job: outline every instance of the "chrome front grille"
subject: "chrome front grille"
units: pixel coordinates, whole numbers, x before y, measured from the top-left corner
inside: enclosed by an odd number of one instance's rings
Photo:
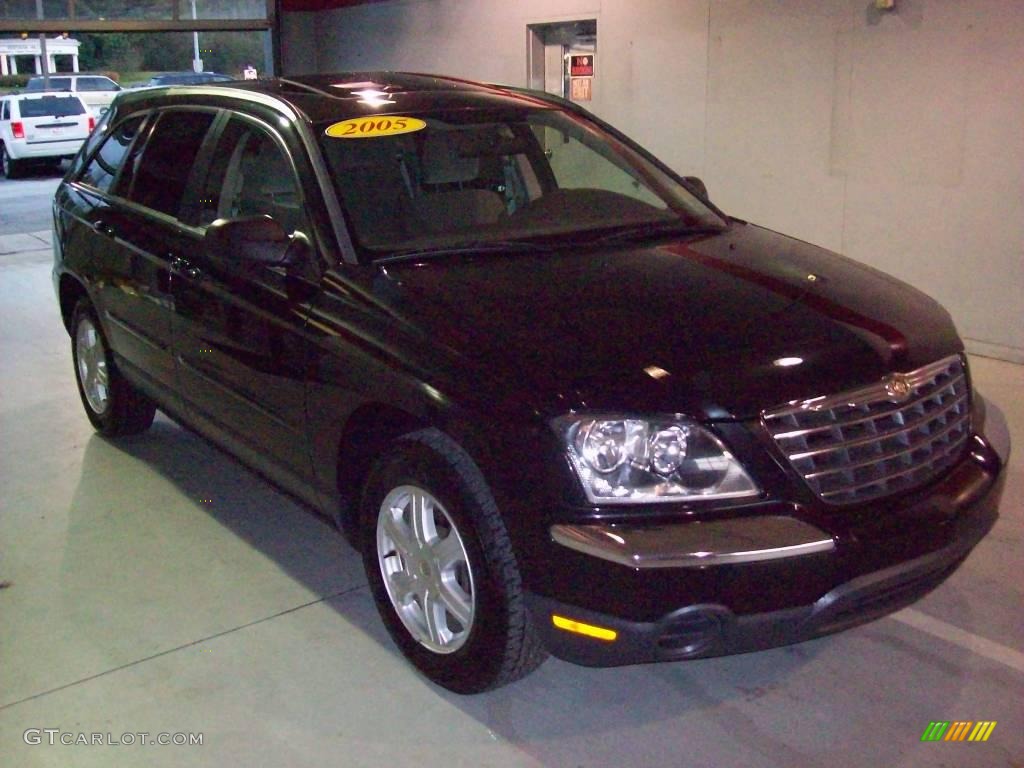
[[[952,356],[907,374],[890,376],[878,384],[832,396],[814,398],[762,413],[763,423],[789,461],[817,495],[828,503],[843,504],[867,501],[923,485],[940,474],[961,456],[970,431],[969,412],[969,389],[961,356]]]

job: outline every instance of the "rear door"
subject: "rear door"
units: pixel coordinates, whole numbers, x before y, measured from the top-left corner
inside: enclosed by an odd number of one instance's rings
[[[217,116],[216,110],[170,109],[131,118],[118,125],[83,171],[78,185],[80,218],[85,230],[68,241],[72,249],[81,245],[91,253],[87,263],[94,294],[110,344],[126,374],[173,409],[176,404],[176,370],[172,350],[172,298],[170,290],[172,261],[195,248],[202,234],[181,223],[178,216],[209,129]]]

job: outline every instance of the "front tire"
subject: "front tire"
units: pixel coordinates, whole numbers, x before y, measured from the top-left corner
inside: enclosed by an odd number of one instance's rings
[[[88,418],[98,432],[109,437],[139,433],[146,430],[152,423],[155,413],[155,405],[124,378],[116,366],[94,311],[88,301],[83,299],[75,307],[71,327],[73,360],[79,393]]]
[[[361,511],[364,566],[379,612],[394,642],[408,659],[433,682],[460,694],[478,693],[505,685],[532,672],[547,656],[536,635],[523,600],[523,589],[508,533],[479,469],[457,444],[438,430],[428,429],[402,436],[374,465],[364,489]]]

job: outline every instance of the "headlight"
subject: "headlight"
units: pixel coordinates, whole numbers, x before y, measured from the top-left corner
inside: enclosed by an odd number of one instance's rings
[[[581,418],[573,416],[556,420],[553,425],[561,437],[590,502],[607,504],[670,502],[756,496],[760,491],[741,465],[712,433],[696,424],[682,420],[656,420],[625,418]]]

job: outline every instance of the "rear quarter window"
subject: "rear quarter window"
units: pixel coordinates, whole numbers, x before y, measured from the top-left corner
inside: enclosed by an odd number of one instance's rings
[[[79,176],[79,181],[102,191],[109,191],[142,124],[144,116],[136,116],[126,120],[114,129]]]

